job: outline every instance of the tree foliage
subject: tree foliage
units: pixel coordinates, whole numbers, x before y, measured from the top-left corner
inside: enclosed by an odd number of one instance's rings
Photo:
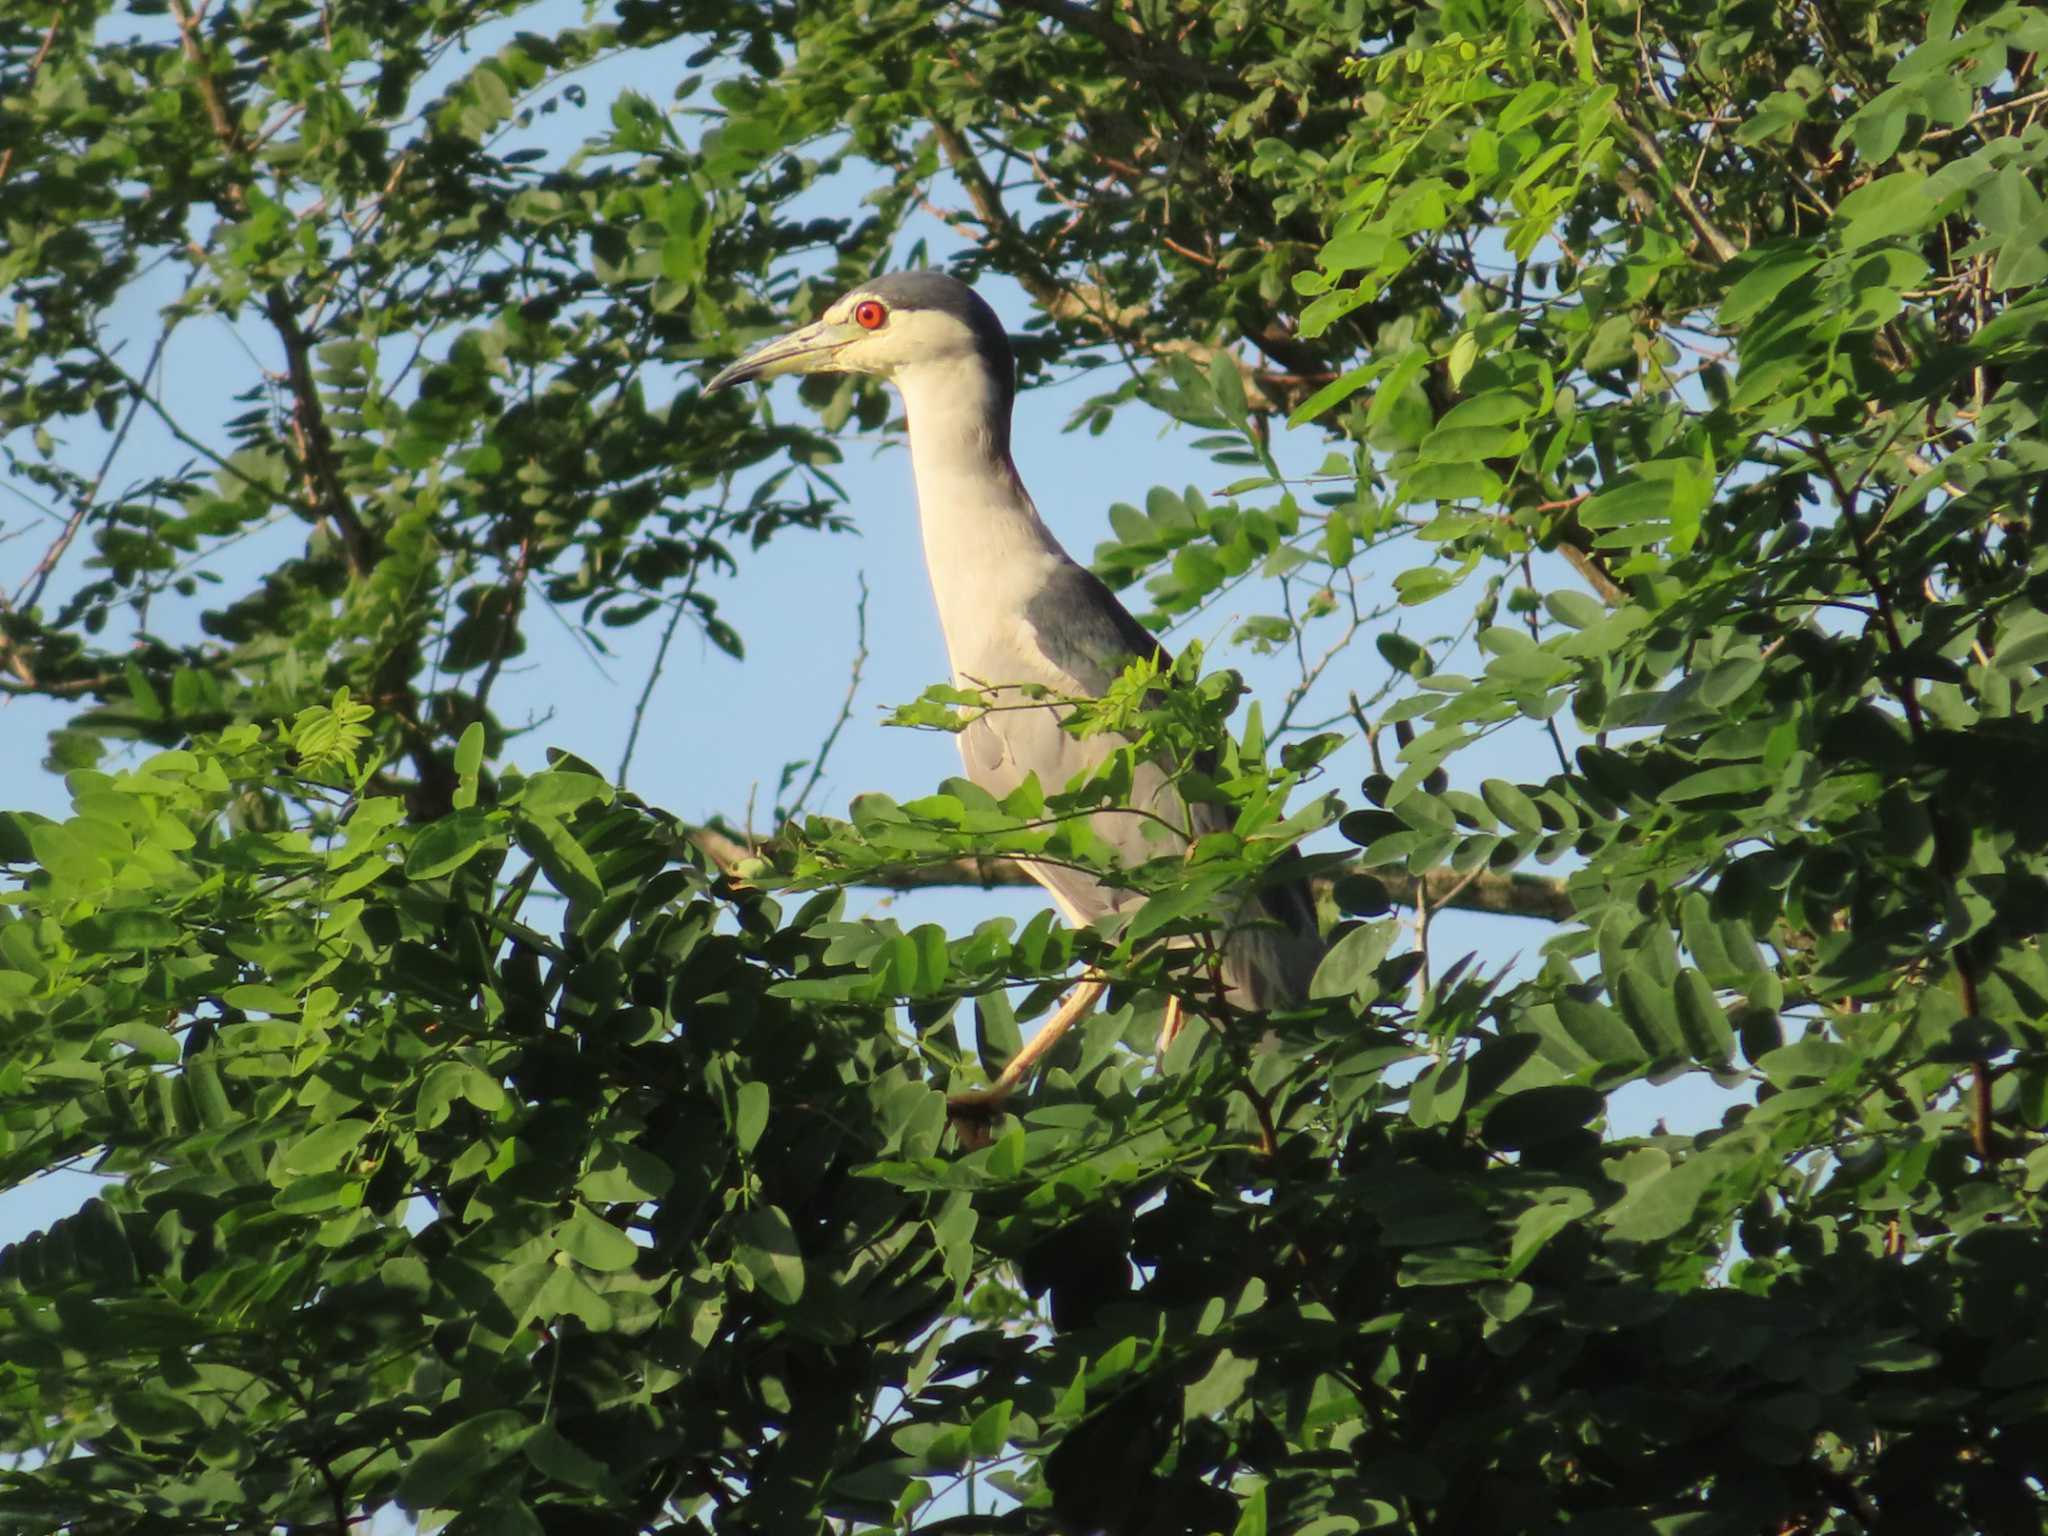
[[[0,817],[0,1167],[9,1186],[79,1163],[108,1176],[100,1197],[0,1256],[0,1528],[28,1531],[337,1530],[391,1504],[466,1531],[927,1531],[1861,1533],[2038,1532],[2048,1463],[2048,1079],[2044,774],[2048,345],[2048,20],[2028,7],[1876,0],[1564,6],[1537,0],[784,5],[638,0],[566,24],[552,6],[177,1],[14,6],[0,21],[0,436],[9,490],[43,536],[0,604],[0,687],[67,705],[51,747],[73,814]],[[965,932],[851,914],[846,885],[996,852],[1099,862],[1084,820],[1120,773],[995,801],[960,783],[795,824],[736,871],[578,757],[514,771],[493,690],[543,602],[604,628],[689,623],[737,653],[712,585],[765,538],[836,525],[832,432],[888,415],[872,386],[813,379],[805,425],[695,390],[689,369],[903,257],[913,219],[936,203],[968,245],[959,270],[1015,276],[1036,301],[1025,382],[1057,356],[1102,370],[1079,427],[1147,406],[1189,425],[1232,483],[1114,508],[1096,566],[1162,622],[1232,609],[1241,645],[1295,652],[1300,686],[1257,718],[1199,658],[1093,706],[1238,818],[1187,861],[1119,873],[1149,897],[1123,928],[992,921]],[[1155,1071],[1146,1054],[1166,994],[1196,989],[1187,946],[1296,841],[1336,818],[1331,946],[1307,1008],[1191,1028]],[[1082,958],[1120,984],[983,1148],[949,1137],[944,1090],[976,1080]],[[1432,956],[1427,915],[1459,883],[1550,868],[1570,906],[1519,969]],[[1615,1089],[1683,1075],[1736,1090],[1708,1129],[1622,1136],[1606,1118]],[[238,337],[250,361],[222,421],[176,374],[191,336]],[[119,484],[118,444],[145,417],[185,455]],[[291,547],[257,583],[219,584],[224,553],[259,536]],[[1339,806],[1316,774],[1348,735],[1372,769]],[[1322,472],[1289,479],[1273,446],[1282,429],[1326,439]],[[625,63],[599,132],[564,143],[606,67]],[[977,700],[942,689],[903,717],[943,728]]]

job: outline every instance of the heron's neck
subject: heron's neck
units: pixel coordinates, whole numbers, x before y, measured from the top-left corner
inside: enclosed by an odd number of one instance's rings
[[[1007,452],[1007,403],[979,364],[964,360],[901,371],[895,380],[905,404],[926,562],[955,675],[991,683],[1022,680],[989,675],[985,641],[999,637],[1042,583],[1045,566],[1068,558],[1036,510]]]

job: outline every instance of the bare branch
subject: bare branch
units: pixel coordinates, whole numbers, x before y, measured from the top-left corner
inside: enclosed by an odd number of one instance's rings
[[[634,708],[628,734],[615,777],[617,783],[623,787],[628,781],[628,773],[646,717],[653,693],[665,666],[666,659],[687,607],[690,591],[694,586],[694,566],[691,585],[672,600],[670,615],[657,646],[656,653]]]
[[[837,716],[821,743],[811,762],[809,776],[784,814],[791,819],[798,814],[820,781],[826,762],[850,716],[869,655],[867,640],[867,608],[869,589],[863,572],[858,575],[860,594],[856,608],[856,652],[851,666],[848,686]]]
[[[131,401],[107,447],[93,481],[80,496],[61,530],[11,599],[0,591],[0,612],[33,610],[39,603],[54,572],[93,510],[100,490],[124,444],[138,412],[147,397],[147,385],[161,359],[172,329],[168,321],[160,332]],[[20,647],[0,636],[0,657],[24,686],[20,692],[38,691],[38,681]]]

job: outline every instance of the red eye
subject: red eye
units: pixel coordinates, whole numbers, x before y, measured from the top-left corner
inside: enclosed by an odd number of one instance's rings
[[[854,308],[852,317],[856,324],[865,329],[872,331],[880,328],[887,322],[888,314],[887,307],[878,300],[867,299],[859,302]]]

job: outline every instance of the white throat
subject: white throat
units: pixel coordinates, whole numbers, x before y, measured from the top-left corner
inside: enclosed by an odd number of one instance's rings
[[[892,379],[904,399],[926,562],[955,678],[993,684],[1025,680],[989,675],[1001,656],[986,654],[988,642],[1025,621],[1025,604],[1044,584],[1046,570],[1068,557],[1039,516],[990,422],[1000,403],[981,364],[969,355],[901,368]]]

